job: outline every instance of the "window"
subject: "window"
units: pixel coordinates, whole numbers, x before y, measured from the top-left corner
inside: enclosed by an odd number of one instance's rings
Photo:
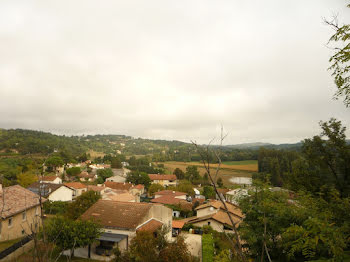
[[[26,234],[25,233],[24,229],[23,231],[22,229],[22,235]]]
[[[26,212],[25,210],[22,214],[22,220],[26,220]]]
[[[210,223],[212,222],[208,222],[208,225],[212,224]]]
[[[8,219],[8,226],[11,227],[12,225],[12,220],[13,218],[12,217]]]

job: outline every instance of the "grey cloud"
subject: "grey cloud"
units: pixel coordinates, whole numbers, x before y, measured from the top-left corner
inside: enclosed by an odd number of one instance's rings
[[[319,133],[318,122],[334,116],[342,120],[348,127],[350,123],[349,112],[340,101],[332,100],[334,85],[327,69],[330,50],[325,46],[332,31],[322,23],[322,17],[329,17],[337,11],[345,22],[347,10],[344,1],[283,1],[273,0],[263,1],[193,0],[167,1],[161,0],[141,1],[26,1],[12,0],[0,2],[0,127],[40,129],[62,134],[112,133],[151,138],[178,139],[186,141],[195,140],[204,143],[217,136],[222,123],[230,134],[226,143],[254,142],[295,142]]]

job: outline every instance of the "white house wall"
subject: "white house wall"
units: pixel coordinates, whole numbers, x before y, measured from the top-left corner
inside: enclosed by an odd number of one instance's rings
[[[70,189],[66,187],[62,186],[49,195],[49,200],[52,201],[72,201],[72,198],[73,190]]]

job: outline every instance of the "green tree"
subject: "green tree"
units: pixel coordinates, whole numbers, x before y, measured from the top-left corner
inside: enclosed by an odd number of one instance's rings
[[[104,183],[106,180],[108,178],[112,176],[113,176],[114,173],[113,173],[112,169],[108,168],[104,168],[106,169],[101,169],[97,170],[98,180],[97,182],[100,184]]]
[[[185,174],[180,168],[176,168],[173,172],[174,176],[175,174],[177,178],[179,180],[181,180],[185,178]]]
[[[329,60],[331,64],[329,68],[332,72],[332,76],[334,77],[335,83],[338,89],[335,94],[335,98],[344,97],[344,103],[348,108],[350,105],[350,49],[350,24],[339,25],[336,19],[333,21],[325,21],[336,31],[328,41],[335,44],[334,53]],[[348,6],[350,9],[350,4]]]
[[[220,176],[217,180],[217,185],[221,188],[224,186],[223,181],[221,177]]]
[[[58,167],[63,165],[64,163],[64,162],[60,156],[52,156],[50,157],[45,161],[45,165],[50,169],[48,170],[54,170]]]
[[[111,160],[111,168],[119,169],[123,167],[121,161],[118,157],[113,157]]]
[[[22,173],[17,175],[17,183],[23,187],[27,187],[38,180],[37,176],[35,174],[28,172],[24,173]]]
[[[159,191],[161,191],[165,189],[162,185],[155,183],[156,184],[151,184],[148,189],[148,193],[152,196],[155,195],[153,194]]]
[[[197,166],[187,166],[186,171],[185,178],[193,183],[199,182],[201,178],[199,174],[199,172]]]
[[[342,126],[341,122],[333,118],[326,122],[319,122],[323,132],[318,136],[315,136],[311,139],[304,139],[302,153],[308,164],[313,169],[317,171],[318,179],[322,185],[322,187],[326,187],[330,188],[335,187],[340,193],[341,197],[346,197],[350,196],[350,146],[346,141],[346,136],[345,134],[346,128]],[[313,188],[310,184],[309,188]],[[315,179],[311,179],[313,182]],[[319,188],[315,190],[319,191]]]
[[[216,193],[215,192],[214,188],[211,186],[204,186],[203,189],[203,195],[204,195],[206,199],[211,199],[215,198]]]
[[[91,190],[84,193],[78,197],[77,196],[76,200],[68,205],[66,214],[64,215],[67,217],[74,220],[78,218],[88,209],[102,197],[96,192]]]
[[[101,231],[101,227],[97,224],[91,221],[83,221],[79,220],[75,221],[61,217],[57,217],[49,220],[46,228],[46,232],[48,239],[48,241],[54,244],[62,251],[67,249],[71,250],[71,256],[73,253],[73,249],[86,246],[93,243],[98,236],[100,235]]]
[[[192,183],[187,180],[183,180],[177,185],[176,190],[177,191],[184,192],[191,196],[194,196],[195,194],[195,192],[194,192]]]
[[[144,185],[148,190],[149,185],[150,187],[151,181],[147,173],[137,171],[133,171],[129,173],[128,174],[126,180],[128,182],[135,184],[135,185],[140,184]]]
[[[76,176],[81,173],[81,168],[79,167],[71,167],[73,168],[68,168],[66,171],[66,173],[70,176]]]

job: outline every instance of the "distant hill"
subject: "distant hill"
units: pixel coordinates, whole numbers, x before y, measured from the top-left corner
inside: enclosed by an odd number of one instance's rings
[[[254,143],[246,143],[230,145],[225,146],[229,148],[242,149],[256,149],[262,147],[274,145],[269,143],[256,142]]]
[[[232,145],[228,145],[226,146],[227,148],[238,149],[246,149],[257,150],[262,147],[274,149],[278,149],[295,150],[300,150],[302,144],[301,142],[297,143],[287,144],[288,143],[282,144],[274,144],[268,143],[257,142],[253,143],[245,143]]]

